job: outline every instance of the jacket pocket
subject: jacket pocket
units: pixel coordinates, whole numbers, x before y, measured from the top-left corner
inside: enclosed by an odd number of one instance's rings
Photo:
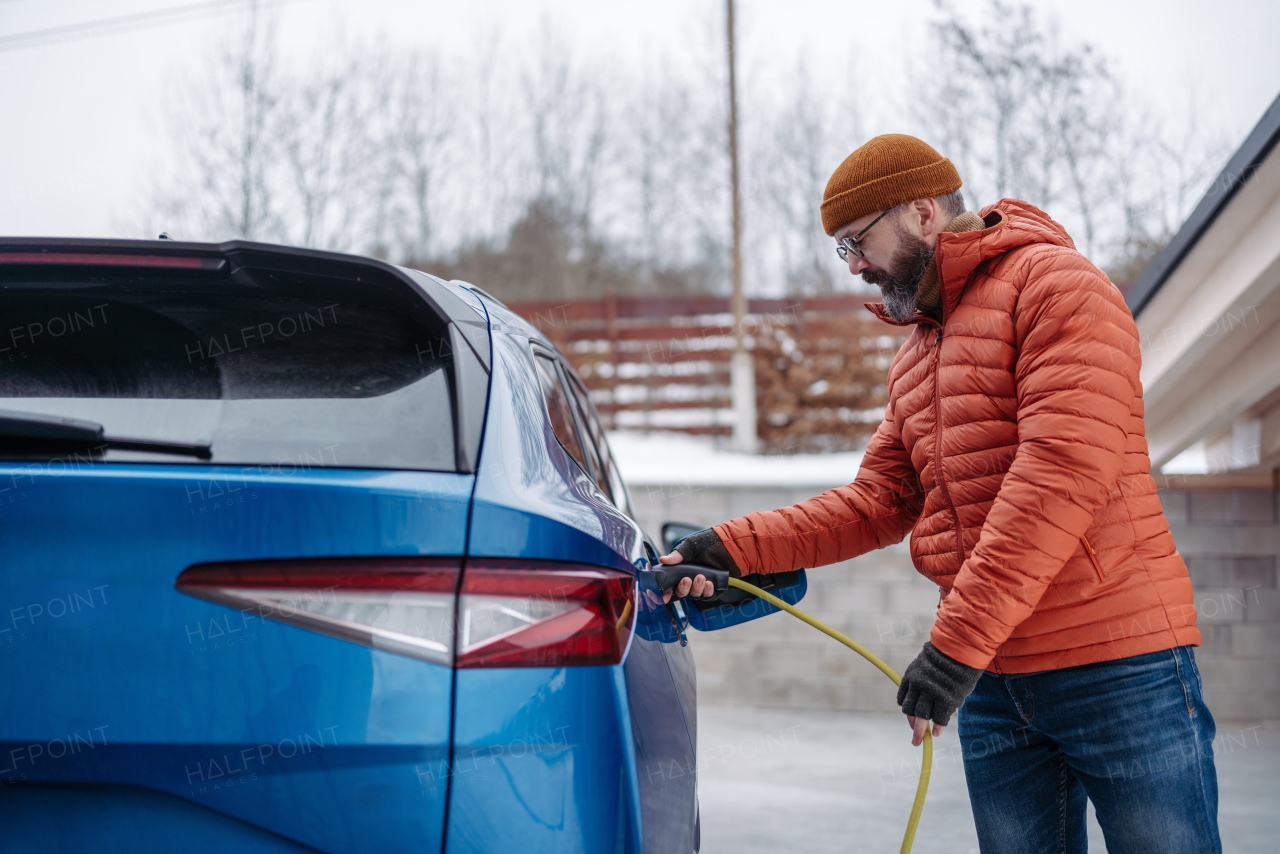
[[[1100,581],[1105,581],[1105,576],[1095,552],[1088,541],[1085,537],[1081,537],[1081,543],[1098,576]]]

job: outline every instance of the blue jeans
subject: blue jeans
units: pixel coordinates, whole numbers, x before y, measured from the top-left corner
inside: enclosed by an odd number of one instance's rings
[[[1109,854],[1202,854],[1222,851],[1217,826],[1217,785],[1212,746],[1216,726],[1203,700],[1200,677],[1189,646],[1105,662],[1031,674],[999,675],[986,672],[959,712],[959,728],[966,778],[982,854],[1026,854],[1030,852],[1087,852],[1086,800],[1093,801]]]

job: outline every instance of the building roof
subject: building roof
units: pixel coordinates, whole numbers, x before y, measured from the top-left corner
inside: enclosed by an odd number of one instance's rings
[[[1136,317],[1146,306],[1231,200],[1240,187],[1246,183],[1280,139],[1280,96],[1276,97],[1257,124],[1214,181],[1181,228],[1148,266],[1126,297],[1126,302]]]

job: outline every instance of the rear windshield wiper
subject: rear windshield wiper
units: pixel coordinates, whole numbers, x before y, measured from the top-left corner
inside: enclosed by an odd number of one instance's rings
[[[186,456],[207,460],[212,458],[211,446],[205,445],[175,443],[105,436],[104,426],[91,421],[52,415],[5,410],[0,410],[0,451],[15,451],[24,455],[83,449],[100,452],[107,448]]]

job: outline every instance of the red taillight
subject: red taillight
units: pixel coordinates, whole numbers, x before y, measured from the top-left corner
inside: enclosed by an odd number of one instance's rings
[[[445,665],[453,664],[454,605],[462,558],[387,557],[383,558],[336,558],[203,564],[190,567],[179,576],[175,585],[179,591],[269,618],[361,644]]]
[[[632,576],[625,572],[571,564],[493,559],[470,559],[464,574],[459,607],[459,632],[457,664],[459,668],[612,664],[620,662],[629,630],[630,602],[634,585]]]
[[[630,630],[634,579],[629,573],[577,564],[509,559],[471,559],[461,574],[461,558],[379,557],[309,559],[199,564],[184,570],[174,585],[181,592],[275,620],[379,649],[456,667],[514,667],[613,664],[620,662]]]

